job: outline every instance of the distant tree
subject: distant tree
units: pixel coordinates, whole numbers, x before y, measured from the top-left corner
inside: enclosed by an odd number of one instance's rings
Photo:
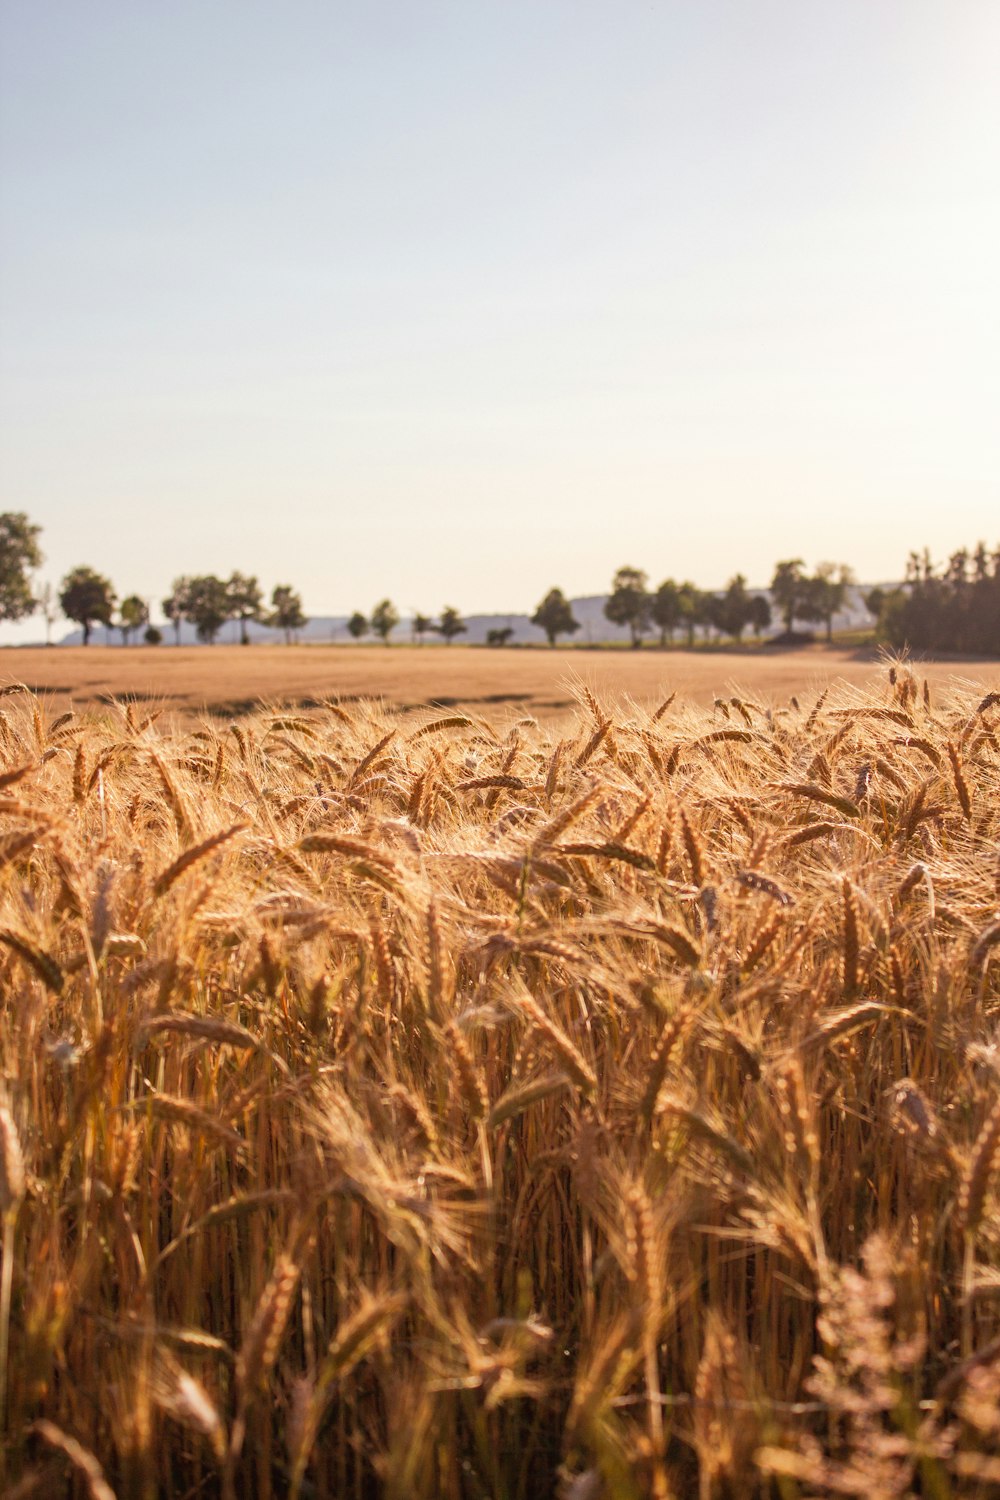
[[[875,587],[862,596],[866,608],[877,622],[882,613],[887,597],[886,591],[880,587]]]
[[[687,648],[691,649],[694,644],[694,630],[704,620],[705,596],[693,583],[687,581],[678,586],[678,601],[681,623],[685,631]]]
[[[660,629],[660,644],[665,647],[682,620],[680,593],[679,585],[672,579],[666,579],[658,588],[652,597],[650,608],[651,621]]]
[[[385,598],[374,607],[370,621],[372,630],[387,646],[392,632],[399,623],[400,616],[389,598]]]
[[[486,634],[486,644],[490,647],[505,647],[515,632],[512,626],[489,628]]]
[[[198,575],[187,580],[185,608],[185,617],[194,627],[199,640],[209,644],[214,643],[222,627],[231,616],[231,597],[227,582],[214,575]]]
[[[51,646],[52,642],[51,638],[52,628],[58,615],[58,601],[55,589],[51,582],[45,581],[38,586],[37,593],[37,603],[46,625],[46,646]]]
[[[137,595],[126,596],[119,606],[119,626],[122,636],[123,645],[127,646],[132,632],[146,626],[149,621],[149,611],[145,601]]]
[[[450,645],[455,637],[467,631],[467,626],[463,621],[458,610],[450,606],[446,606],[442,611],[440,621],[436,628],[438,632],[444,638],[446,645]]]
[[[580,627],[572,612],[572,608],[560,588],[552,588],[546,595],[537,607],[531,619],[531,623],[545,632],[550,646],[555,646],[559,635],[575,633]]]
[[[728,583],[725,592],[719,601],[717,616],[719,627],[724,633],[739,641],[745,628],[752,623],[753,613],[753,601],[747,590],[745,576],[738,572]]]
[[[307,622],[307,618],[304,614],[300,595],[289,585],[276,585],[271,594],[271,613],[268,623],[275,628],[283,630],[285,634],[286,644],[291,644],[293,633],[303,628]]]
[[[844,607],[848,588],[854,581],[854,575],[849,567],[828,562],[819,564],[813,577],[808,580],[807,605],[809,612],[806,617],[825,623],[827,642],[832,641],[832,624],[834,616]]]
[[[613,623],[629,627],[632,648],[639,648],[642,643],[642,638],[649,628],[651,602],[647,589],[647,575],[643,571],[630,567],[623,567],[616,572],[612,584],[612,591],[604,606],[604,612],[607,619]]]
[[[31,570],[42,566],[43,557],[37,541],[42,529],[28,520],[24,512],[0,512],[0,620],[16,621],[32,614],[38,602],[33,593],[29,575]]]
[[[225,584],[228,600],[228,617],[238,619],[240,628],[240,644],[249,645],[248,621],[258,622],[262,619],[264,601],[263,594],[256,576],[245,575],[235,570]]]
[[[173,580],[170,594],[160,603],[165,617],[174,627],[176,644],[180,646],[182,624],[187,614],[188,593],[190,586],[190,579],[184,575]]]
[[[65,616],[82,627],[84,646],[89,644],[92,627],[96,622],[110,627],[116,602],[115,592],[109,580],[88,566],[78,566],[70,571],[62,580],[59,597],[60,606]]]
[[[346,628],[353,639],[359,640],[369,632],[369,625],[368,621],[364,615],[356,611],[348,619]]]
[[[804,571],[804,563],[800,558],[778,562],[770,585],[772,597],[783,620],[786,633],[792,634],[795,619],[804,617],[803,611],[809,611],[809,582]]]
[[[150,624],[145,629],[143,637],[145,644],[151,646],[159,646],[163,640],[163,633],[157,626]]]
[[[758,640],[759,640],[764,630],[768,629],[772,622],[772,611],[768,600],[763,594],[758,594],[751,597],[750,604],[749,624]]]
[[[411,629],[413,637],[418,644],[422,645],[425,637],[433,628],[433,622],[431,618],[416,611],[412,616]]]

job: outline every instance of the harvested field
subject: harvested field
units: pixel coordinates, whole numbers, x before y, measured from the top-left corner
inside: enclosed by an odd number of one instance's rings
[[[168,731],[132,709],[67,720],[17,691],[0,702],[0,1204],[3,1268],[0,1284],[0,1484],[13,1494],[389,1497],[393,1500],[565,1497],[988,1497],[1000,1483],[1000,1062],[1000,694],[939,689],[895,668],[863,692],[844,688],[773,711],[750,695],[711,714],[677,700],[656,713],[584,694],[572,724],[500,730],[449,711],[404,722],[362,703]]]
[[[161,705],[170,710],[234,717],[263,701],[297,707],[333,696],[348,701],[374,697],[393,709],[435,703],[469,708],[498,721],[516,712],[552,722],[572,711],[572,681],[644,704],[659,702],[674,689],[687,700],[709,706],[716,696],[731,696],[735,686],[777,702],[819,688],[836,679],[861,686],[876,670],[871,653],[816,646],[793,651],[680,651],[472,649],[460,647],[224,646],[208,648],[12,648],[0,654],[0,682],[19,681],[44,694],[54,709],[78,708],[113,697]],[[955,677],[1000,684],[1000,665],[959,661],[919,667],[935,685]]]

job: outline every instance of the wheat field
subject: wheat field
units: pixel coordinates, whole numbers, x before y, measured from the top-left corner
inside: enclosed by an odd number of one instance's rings
[[[13,689],[0,701],[0,1214],[0,1407],[7,1495],[381,1497],[482,1500],[866,1496],[866,1500],[1000,1494],[1000,1043],[1000,694],[933,683],[902,666],[776,709],[744,693],[702,708],[668,700],[654,710],[581,692],[576,720],[549,728],[431,710],[396,716],[363,701],[169,729],[127,704],[73,718]]]

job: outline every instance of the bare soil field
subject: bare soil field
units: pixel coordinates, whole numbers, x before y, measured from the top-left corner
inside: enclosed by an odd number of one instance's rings
[[[260,701],[296,707],[333,697],[346,701],[374,698],[394,710],[432,703],[466,708],[500,721],[517,712],[551,723],[572,710],[574,682],[646,705],[676,691],[679,697],[705,706],[737,689],[777,703],[837,680],[856,686],[870,681],[878,667],[871,653],[815,646],[789,651],[741,651],[497,650],[456,647],[220,646],[209,648],[130,648],[102,647],[10,648],[0,651],[0,686],[19,681],[46,697],[55,709],[82,708],[114,698],[131,699],[184,714],[201,713],[230,717],[249,711]],[[914,665],[932,684],[961,679],[992,688],[1000,686],[1000,664],[980,661],[951,661]]]

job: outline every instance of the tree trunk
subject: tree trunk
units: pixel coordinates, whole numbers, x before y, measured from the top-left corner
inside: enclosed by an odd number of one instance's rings
[[[249,645],[249,635],[248,637],[246,618],[240,615],[240,645]]]
[[[89,645],[91,628],[89,621],[85,620],[82,622],[83,634],[83,642],[84,646]]]

